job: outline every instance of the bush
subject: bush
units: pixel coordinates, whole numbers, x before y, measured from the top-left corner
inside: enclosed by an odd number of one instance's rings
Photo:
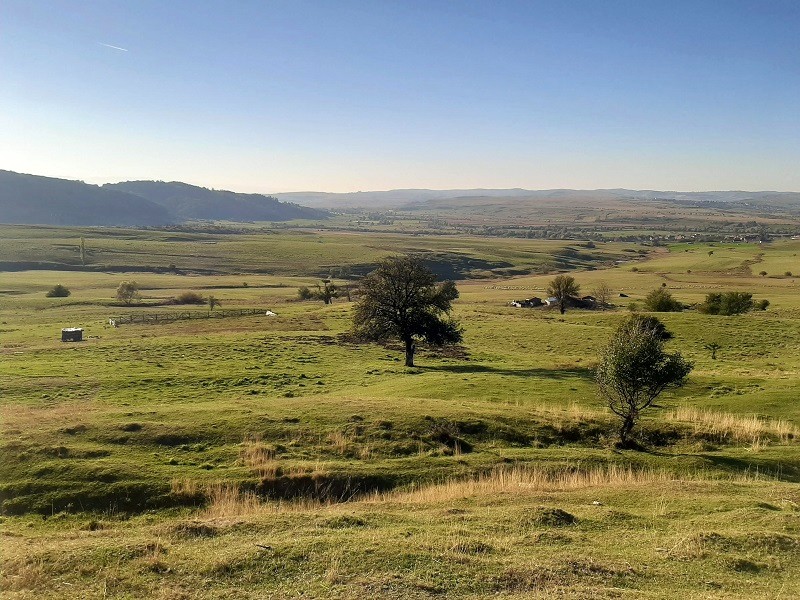
[[[674,337],[672,333],[667,330],[665,325],[657,318],[653,316],[639,315],[632,315],[627,321],[631,326],[635,326],[654,333],[659,340],[666,341],[671,339]]]
[[[175,299],[175,304],[204,304],[205,300],[203,296],[199,293],[194,291],[186,291],[178,295]]]
[[[134,300],[138,300],[140,297],[138,284],[134,281],[122,281],[118,287],[116,293],[116,298],[126,304],[131,304]]]
[[[763,270],[759,272],[759,275],[763,277],[767,275],[767,272]]]
[[[752,309],[754,305],[752,298],[752,294],[741,292],[727,292],[723,293],[708,293],[705,301],[697,307],[698,311],[705,314],[721,315],[727,316],[745,313]]]
[[[770,304],[769,300],[765,299],[761,300],[755,304],[755,309],[762,311],[768,310],[767,309]]]
[[[655,312],[679,312],[683,310],[682,303],[674,299],[669,291],[664,288],[657,288],[648,294],[644,301],[645,308],[650,311]]]
[[[787,277],[792,277],[792,273],[791,271],[787,271],[783,274]]]
[[[301,286],[303,287],[298,288],[298,295],[300,300],[311,300],[314,296],[313,292],[306,286]]]
[[[59,297],[67,297],[71,294],[70,290],[61,284],[57,284],[50,290],[46,293],[46,297],[52,298]]]

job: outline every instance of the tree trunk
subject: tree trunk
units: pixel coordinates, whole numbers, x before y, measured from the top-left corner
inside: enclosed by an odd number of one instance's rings
[[[633,428],[635,424],[635,419],[633,415],[629,415],[624,417],[622,425],[621,425],[619,434],[620,438],[620,447],[627,447],[630,442],[630,435]]]
[[[405,340],[405,367],[414,367],[414,359],[415,345],[412,339],[410,338]]]
[[[565,305],[565,301],[563,298],[559,303],[560,314],[564,315],[566,311]]]

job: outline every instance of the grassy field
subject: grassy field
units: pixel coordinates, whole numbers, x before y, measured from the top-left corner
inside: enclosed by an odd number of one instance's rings
[[[582,598],[791,598],[800,593],[800,474],[798,382],[800,369],[800,283],[786,272],[800,273],[800,243],[684,245],[653,249],[631,244],[600,244],[594,250],[565,242],[316,232],[202,236],[153,232],[3,228],[0,261],[15,268],[0,273],[0,371],[3,597],[229,598],[309,597],[484,597],[490,595]],[[399,348],[355,343],[347,337],[352,303],[296,302],[296,291],[336,265],[364,269],[387,254],[422,249],[442,271],[461,275],[455,313],[465,326],[464,346],[446,351],[422,349],[416,369],[405,369]],[[768,310],[727,318],[689,311],[660,315],[676,338],[669,344],[696,363],[687,386],[663,398],[641,426],[646,453],[613,448],[614,421],[597,398],[591,370],[611,331],[647,293],[663,284],[685,304],[700,302],[709,291],[748,291],[771,302]],[[602,280],[615,290],[614,311],[513,309],[510,300],[543,294],[554,269],[570,269],[587,294]],[[259,308],[276,314],[210,319],[206,308],[165,306],[163,301],[188,289],[217,296],[224,309]],[[160,324],[109,326],[112,316],[189,310],[196,318]],[[136,279],[142,287],[143,306],[117,307],[113,294],[121,279]],[[103,270],[81,270],[75,243],[83,236]],[[77,345],[58,341],[61,326],[84,326],[87,340]],[[69,298],[45,298],[45,292],[58,282],[73,291]],[[24,270],[25,262],[58,263],[59,270]],[[703,347],[712,341],[722,346],[715,361]],[[173,262],[178,272],[155,272]]]
[[[60,228],[0,225],[0,267],[7,271],[37,269],[126,272],[179,272],[185,274],[254,274],[287,276],[326,275],[343,267],[356,274],[369,272],[385,255],[412,252],[423,254],[430,266],[443,276],[453,278],[543,272],[566,268],[582,268],[607,265],[620,258],[621,245],[610,243],[588,252],[566,241],[544,240],[535,242],[517,239],[504,240],[500,245],[495,239],[485,237],[414,235],[395,233],[373,233],[366,235],[357,233],[307,229],[301,231],[266,228],[256,233],[196,233],[93,228]],[[79,246],[82,237],[85,243],[85,266],[81,261]]]

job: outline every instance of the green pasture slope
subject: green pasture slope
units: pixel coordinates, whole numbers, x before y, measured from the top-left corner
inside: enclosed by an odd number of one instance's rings
[[[800,273],[800,243],[686,245],[656,250],[636,245],[600,244],[592,251],[575,243],[473,238],[282,232],[235,235],[4,227],[0,245],[0,368],[3,597],[14,598],[175,598],[391,597],[402,598],[512,596],[542,598],[790,598],[800,594],[800,454],[796,440],[800,414],[800,279],[783,273]],[[297,287],[344,265],[357,272],[392,252],[425,251],[442,272],[458,273],[461,295],[455,310],[465,329],[464,347],[443,351],[422,349],[415,369],[403,368],[399,348],[354,343],[347,335],[352,304],[340,298],[332,305],[295,301]],[[710,291],[748,291],[771,302],[768,310],[734,317],[706,316],[693,311],[661,315],[676,338],[669,344],[696,362],[688,386],[665,396],[641,426],[644,452],[614,450],[613,421],[596,396],[591,367],[612,329],[649,291],[664,284],[682,302],[697,303]],[[510,308],[509,300],[543,294],[551,271],[569,268],[587,294],[602,280],[615,290],[615,310],[566,312]],[[207,308],[166,306],[163,301],[189,289],[216,296],[225,308],[262,308],[259,316],[190,319],[155,325],[109,326],[108,317],[180,310],[207,317]],[[114,292],[121,279],[135,279],[142,288],[141,306],[115,307]],[[87,339],[74,345],[58,341],[62,326],[83,326]],[[58,282],[73,291],[69,298],[45,298],[45,292]],[[84,268],[75,245],[82,235],[91,254]],[[703,347],[712,341],[722,345],[715,361]]]

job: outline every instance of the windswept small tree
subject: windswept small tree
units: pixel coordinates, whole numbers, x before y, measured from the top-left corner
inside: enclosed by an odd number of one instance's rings
[[[609,285],[604,281],[599,281],[593,289],[592,292],[595,297],[598,307],[605,310],[610,304],[613,292]]]
[[[117,289],[116,294],[117,299],[127,304],[131,304],[132,302],[140,297],[138,284],[134,281],[122,281]]]
[[[547,288],[547,293],[558,300],[560,313],[565,315],[566,309],[566,303],[570,298],[578,295],[580,287],[572,276],[562,274],[555,277],[549,284]]]
[[[334,298],[338,298],[339,294],[337,287],[330,279],[323,279],[320,284],[317,285],[317,290],[314,294],[314,298],[321,299],[326,304],[332,304]]]
[[[413,368],[416,342],[420,340],[438,346],[459,342],[462,338],[462,331],[459,324],[448,317],[452,303],[459,296],[455,284],[450,280],[437,285],[435,275],[415,256],[386,258],[376,270],[362,280],[360,286],[361,295],[356,305],[354,315],[354,330],[358,336],[377,341],[398,337],[405,345],[405,365]]]
[[[621,419],[619,434],[619,446],[631,447],[631,432],[638,421],[642,411],[652,406],[656,398],[666,389],[681,386],[694,366],[678,353],[671,354],[664,351],[665,335],[653,322],[632,316],[622,323],[614,333],[609,343],[602,351],[596,374],[596,379],[601,397],[606,401],[611,411]]]
[[[298,296],[300,300],[321,300],[326,304],[331,304],[334,298],[339,297],[339,291],[336,285],[329,279],[324,279],[320,281],[322,285],[317,284],[317,290],[312,290],[305,286],[298,288]]]

